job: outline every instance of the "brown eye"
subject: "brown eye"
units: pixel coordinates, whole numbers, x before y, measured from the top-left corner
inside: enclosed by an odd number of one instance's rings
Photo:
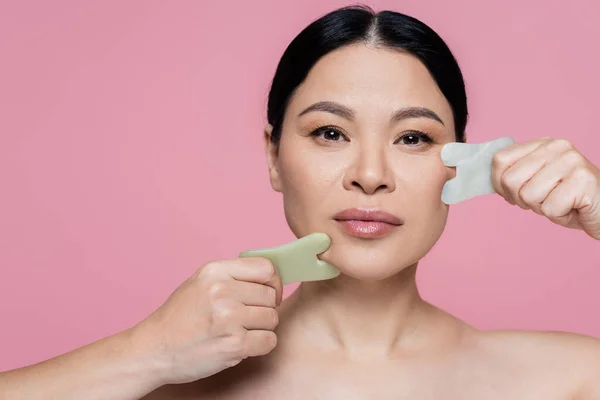
[[[331,127],[324,127],[316,130],[311,133],[311,136],[317,137],[321,137],[326,141],[328,141],[333,142],[342,140],[345,138],[344,135],[337,130]]]
[[[326,140],[337,141],[341,138],[341,134],[338,133],[338,132],[331,130],[326,130],[323,135]]]
[[[402,137],[403,143],[406,144],[413,145],[418,143],[420,139],[420,137],[416,135],[407,135]]]
[[[414,131],[416,132],[411,132],[404,135],[400,137],[398,141],[406,145],[411,146],[415,146],[420,144],[420,142],[429,143],[433,141],[431,137],[427,134],[423,132],[418,132]]]

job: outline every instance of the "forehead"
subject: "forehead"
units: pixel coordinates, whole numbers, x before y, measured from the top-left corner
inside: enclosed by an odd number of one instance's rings
[[[305,80],[297,89],[289,104],[289,108],[298,111],[318,101],[337,101],[356,110],[357,118],[365,117],[369,115],[390,113],[399,108],[409,106],[427,107],[441,116],[447,126],[453,126],[451,108],[427,69],[416,57],[400,50],[383,47],[376,48],[365,44],[355,44],[338,49],[323,56],[313,67]]]

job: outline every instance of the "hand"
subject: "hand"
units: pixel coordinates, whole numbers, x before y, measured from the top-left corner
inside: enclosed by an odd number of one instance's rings
[[[175,290],[161,307],[134,328],[137,332],[134,336],[145,342],[141,347],[151,354],[150,359],[163,366],[162,385],[185,383],[207,377],[239,363],[245,358],[268,354],[276,347],[277,337],[273,331],[279,322],[276,308],[282,301],[282,286],[280,276],[271,262],[265,258],[253,257],[248,258],[212,262],[205,265]]]
[[[566,227],[583,230],[592,238],[600,240],[600,170],[588,160],[567,140],[545,137],[533,141],[513,144],[495,153],[492,160],[492,184],[497,193],[506,199],[509,203],[545,216],[555,223]]]

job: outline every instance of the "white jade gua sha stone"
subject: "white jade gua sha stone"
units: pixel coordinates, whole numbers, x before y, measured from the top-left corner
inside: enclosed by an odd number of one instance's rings
[[[331,279],[336,277],[341,273],[338,269],[324,261],[318,259],[317,255],[327,250],[330,246],[331,240],[327,234],[323,233],[314,233],[291,242],[277,247],[253,250],[249,250],[241,253],[239,257],[263,257],[269,259],[277,269],[281,277],[283,285],[296,282],[317,281]]]
[[[516,142],[510,137],[504,137],[495,140],[477,144],[453,142],[444,145],[441,151],[441,159],[446,166],[452,167],[456,167],[456,177],[447,181],[444,185],[442,192],[442,201],[447,204],[455,204],[472,198],[480,195],[494,193],[491,179],[492,161],[493,155],[498,151]]]

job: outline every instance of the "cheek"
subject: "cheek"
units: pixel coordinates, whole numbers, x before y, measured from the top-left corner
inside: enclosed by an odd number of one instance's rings
[[[425,256],[440,238],[444,230],[447,221],[449,206],[442,202],[441,197],[443,185],[451,176],[451,171],[441,163],[425,163],[419,171],[419,177],[411,182],[410,190],[406,190],[409,197],[406,209],[411,210],[407,215],[407,245],[413,249],[408,256],[411,262],[415,262]]]
[[[446,167],[440,162],[431,162],[431,160],[423,160],[423,162],[419,165],[415,163],[412,164],[411,169],[414,173],[410,179],[411,183],[410,184],[419,195],[420,199],[417,201],[432,200],[434,204],[439,200],[441,203],[441,194],[443,186],[448,180],[454,177],[454,169]]]
[[[441,163],[434,163],[428,162],[422,164],[409,184],[410,190],[410,196],[407,200],[409,203],[409,208],[414,212],[413,216],[418,219],[420,225],[429,229],[434,229],[433,225],[443,224],[444,226],[448,211],[448,206],[441,201],[441,195],[444,184],[452,177],[453,171]]]
[[[280,177],[282,184],[282,193],[285,199],[302,201],[305,196],[309,196],[313,190],[306,190],[315,186],[315,179],[314,163],[310,163],[310,158],[308,154],[300,152],[288,151],[283,151],[280,157]]]
[[[280,177],[282,184],[282,192],[287,201],[299,203],[305,203],[309,206],[316,202],[322,202],[330,193],[341,172],[344,156],[336,157],[321,150],[311,148],[312,146],[306,144],[306,140],[295,138],[290,138],[281,144],[279,161],[280,171]]]
[[[280,154],[280,176],[285,218],[293,233],[298,237],[311,233],[322,208],[323,199],[327,197],[326,192],[329,185],[328,176],[323,172],[327,170],[320,163],[315,161],[309,152],[292,150],[288,152],[284,151]]]

